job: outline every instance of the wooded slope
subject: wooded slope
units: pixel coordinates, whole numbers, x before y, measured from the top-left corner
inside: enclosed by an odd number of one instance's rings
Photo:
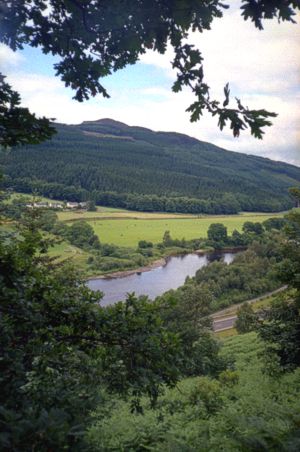
[[[44,194],[63,199],[81,200],[92,195],[99,203],[146,210],[188,211],[214,213],[233,213],[239,210],[252,210],[275,211],[287,209],[293,205],[287,191],[288,187],[300,184],[300,168],[285,163],[272,161],[264,158],[227,151],[216,146],[179,133],[156,132],[140,127],[133,127],[108,119],[103,119],[98,121],[90,121],[77,125],[69,125],[55,124],[58,132],[52,140],[39,145],[16,149],[6,156],[1,157],[4,172],[11,178],[7,183],[22,191],[29,191],[35,189]],[[110,192],[111,196],[103,200],[104,193]],[[189,206],[186,198],[193,199]]]

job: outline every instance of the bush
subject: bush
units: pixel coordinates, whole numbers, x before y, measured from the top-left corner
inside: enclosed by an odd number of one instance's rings
[[[149,241],[143,240],[142,240],[138,242],[138,247],[141,248],[151,248],[153,247],[153,243]]]
[[[219,374],[219,380],[221,384],[222,385],[231,387],[232,386],[236,385],[239,381],[239,375],[237,371],[226,369]]]
[[[211,242],[216,246],[220,246],[220,247],[227,243],[228,238],[227,233],[227,228],[221,223],[212,223],[209,227],[207,233],[208,238],[210,242]]]
[[[153,255],[153,250],[150,248],[141,248],[143,249],[138,249],[138,252],[144,256],[145,257],[152,257]]]
[[[207,377],[199,377],[197,380],[195,385],[190,392],[188,396],[188,399],[191,405],[199,405],[204,407],[208,414],[212,414],[219,410],[222,406],[221,389],[220,383],[215,380],[211,380]]]
[[[257,316],[253,310],[252,306],[248,303],[244,303],[237,311],[237,319],[235,323],[235,327],[240,334],[248,333],[252,331],[256,328],[257,324]]]

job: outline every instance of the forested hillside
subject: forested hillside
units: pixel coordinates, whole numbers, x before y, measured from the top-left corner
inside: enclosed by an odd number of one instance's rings
[[[1,157],[0,161],[7,178],[6,185],[19,191],[26,192],[36,191],[41,194],[55,198],[79,201],[92,198],[99,204],[130,208],[137,210],[206,213],[235,213],[240,210],[278,211],[290,208],[292,204],[287,188],[300,182],[300,168],[258,157],[228,151],[179,133],[156,132],[140,127],[133,127],[108,119],[103,119],[98,121],[90,121],[77,125],[68,125],[56,124],[58,134],[51,140],[39,145],[13,149],[11,153]]]

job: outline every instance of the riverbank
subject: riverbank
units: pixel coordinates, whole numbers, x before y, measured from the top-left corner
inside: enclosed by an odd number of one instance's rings
[[[129,270],[119,271],[114,272],[100,275],[96,276],[92,276],[87,278],[87,281],[92,280],[102,279],[106,279],[108,280],[110,279],[121,278],[133,275],[142,273],[153,270],[153,269],[165,266],[167,263],[167,259],[169,258],[161,258],[157,260],[152,262],[145,266]]]
[[[247,247],[226,247],[221,249],[214,249],[210,248],[193,250],[188,249],[177,252],[171,252],[166,256],[160,258],[142,267],[127,270],[123,270],[97,275],[93,275],[86,278],[87,281],[101,279],[105,279],[109,280],[111,279],[127,277],[135,274],[139,274],[153,270],[157,268],[165,266],[171,257],[182,256],[189,254],[195,254],[201,256],[208,254],[219,253],[232,253],[234,254],[245,250]]]
[[[234,254],[228,253],[216,253],[206,254],[202,256],[194,252],[186,254],[173,256],[166,259],[152,263],[152,271],[148,271],[147,267],[139,269],[146,271],[136,272],[127,272],[115,273],[113,278],[107,278],[91,279],[87,281],[87,285],[90,289],[100,291],[104,294],[101,303],[104,306],[113,304],[119,301],[125,300],[129,293],[135,293],[136,296],[147,295],[151,301],[168,291],[172,289],[176,290],[185,283],[187,277],[192,278],[196,273],[200,269],[207,265],[214,260],[219,260],[224,258],[224,262],[229,263],[234,259]]]

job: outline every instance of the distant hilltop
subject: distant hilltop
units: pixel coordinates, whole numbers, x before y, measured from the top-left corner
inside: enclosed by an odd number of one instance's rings
[[[300,181],[300,168],[292,165],[260,157],[233,152],[179,133],[171,132],[155,132],[147,128],[132,126],[107,118],[92,121],[85,121],[78,125],[55,124],[58,133],[51,140],[38,145],[16,149],[11,154],[0,156],[0,162],[7,177],[6,184],[19,192],[29,192],[34,191],[43,195],[72,202],[83,202],[91,198],[99,204],[137,210],[219,214],[236,213],[240,211],[263,211],[268,212],[286,210],[293,206],[293,202],[288,193],[288,187],[298,186]]]

